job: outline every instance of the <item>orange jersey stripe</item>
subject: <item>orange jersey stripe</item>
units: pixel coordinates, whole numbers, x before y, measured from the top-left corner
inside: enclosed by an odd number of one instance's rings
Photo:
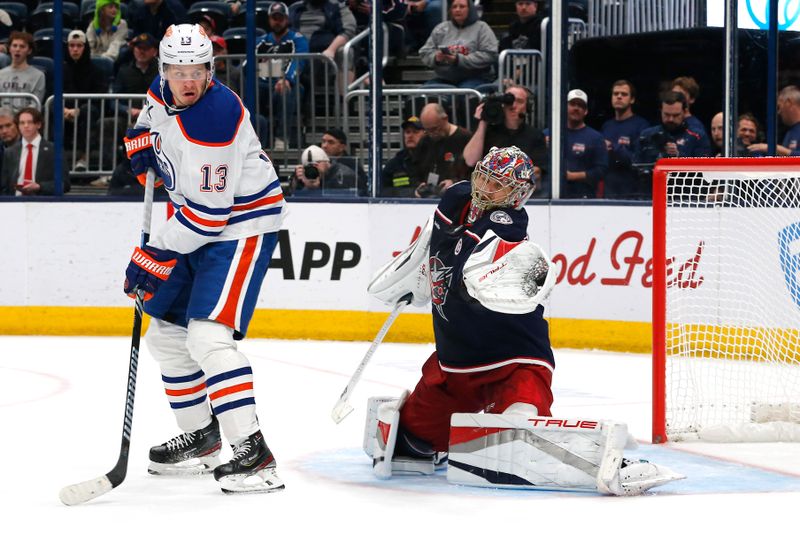
[[[202,383],[194,387],[187,389],[165,389],[167,396],[181,396],[193,394],[202,390],[206,387],[205,383]]]
[[[180,210],[183,215],[187,218],[199,224],[210,227],[218,227],[227,225],[227,220],[218,221],[216,220],[210,220],[202,218],[197,215],[189,209],[183,206]]]
[[[246,390],[253,390],[253,382],[248,382],[224,388],[210,394],[209,397],[212,401],[224,396],[232,394]]]
[[[261,199],[247,204],[239,205],[235,205],[232,207],[232,211],[242,211],[276,203],[283,199],[283,194],[277,194],[277,195]]]
[[[252,262],[257,242],[259,237],[249,237],[247,239],[232,282],[226,302],[222,310],[219,314],[216,320],[235,329],[236,329],[236,313],[241,292],[249,269]]]

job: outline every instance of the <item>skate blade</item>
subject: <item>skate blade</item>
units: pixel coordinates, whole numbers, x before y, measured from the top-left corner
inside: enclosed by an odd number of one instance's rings
[[[283,481],[277,477],[274,468],[265,468],[253,474],[238,474],[226,476],[220,479],[221,489],[225,494],[236,494],[253,493],[272,492],[284,489],[285,485]]]
[[[193,476],[210,474],[221,462],[217,454],[210,456],[205,456],[201,458],[195,458],[173,464],[164,464],[151,461],[148,467],[148,473],[154,475],[177,476]]]

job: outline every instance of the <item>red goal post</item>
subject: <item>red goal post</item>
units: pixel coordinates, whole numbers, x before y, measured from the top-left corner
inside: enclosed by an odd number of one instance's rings
[[[659,160],[653,171],[653,280],[652,437],[654,444],[674,440],[751,441],[800,440],[800,158],[674,158]]]

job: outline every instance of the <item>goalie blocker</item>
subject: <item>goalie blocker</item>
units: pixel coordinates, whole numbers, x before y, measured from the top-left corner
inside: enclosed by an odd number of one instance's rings
[[[623,423],[585,419],[563,419],[550,417],[517,415],[454,413],[451,420],[447,478],[450,483],[498,488],[592,491],[604,494],[623,496],[638,495],[650,489],[685,477],[666,468],[646,461],[630,461],[623,458],[622,452],[626,445],[636,446]],[[417,450],[407,441],[398,447],[399,411],[407,396],[407,392],[399,398],[379,397],[370,398],[364,437],[364,450],[373,460],[373,473],[380,479],[388,479],[396,473],[433,474],[445,454],[437,454],[429,450]],[[401,448],[412,456],[395,454]]]

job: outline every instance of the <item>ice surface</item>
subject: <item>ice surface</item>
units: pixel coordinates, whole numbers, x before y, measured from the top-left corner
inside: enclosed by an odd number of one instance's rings
[[[120,487],[84,506],[64,507],[57,496],[62,486],[105,474],[117,460],[124,405],[129,339],[86,337],[0,337],[0,444],[4,465],[0,496],[4,531],[40,531],[46,527],[60,531],[164,532],[173,530],[282,532],[287,531],[487,531],[577,531],[587,526],[593,531],[727,531],[785,530],[800,499],[800,444],[687,444],[660,446],[644,444],[628,455],[650,459],[690,476],[638,498],[618,498],[576,493],[468,488],[449,485],[443,475],[398,477],[384,483],[372,478],[369,461],[360,449],[367,396],[392,395],[413,387],[433,346],[382,344],[350,400],[356,410],[338,426],[331,421],[330,412],[369,343],[251,340],[239,343],[253,364],[258,412],[267,441],[276,455],[286,490],[275,494],[224,496],[211,476],[183,479],[150,476],[146,472],[148,447],[172,437],[177,431],[162,389],[158,368],[145,349],[141,354],[128,477]],[[638,440],[647,442],[650,434],[650,360],[647,356],[557,349],[554,412],[560,415],[625,420]]]

